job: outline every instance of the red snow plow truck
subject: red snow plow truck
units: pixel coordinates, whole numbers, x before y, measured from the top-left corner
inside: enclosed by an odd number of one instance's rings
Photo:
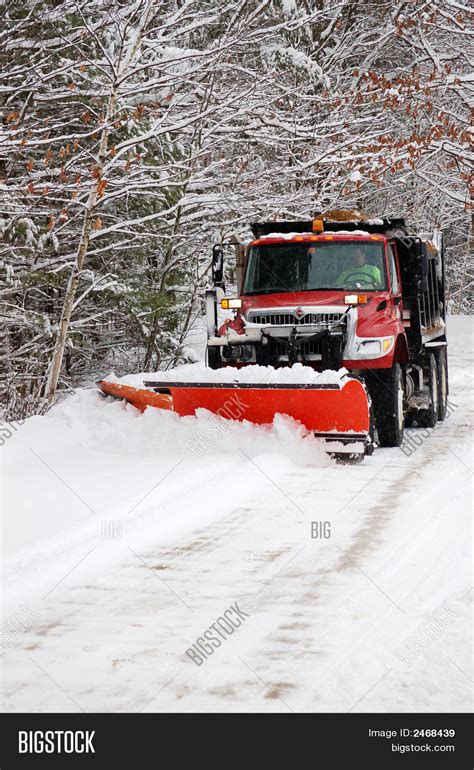
[[[347,368],[351,376],[362,381],[370,397],[379,445],[388,447],[401,445],[405,424],[432,427],[446,416],[448,389],[444,252],[442,233],[411,234],[403,219],[352,219],[348,212],[309,221],[256,223],[251,227],[254,239],[237,253],[237,297],[226,297],[222,246],[214,246],[212,267],[213,287],[207,291],[208,364],[213,368],[254,364],[289,366],[299,362],[318,371]],[[354,413],[350,398],[344,405],[341,398],[340,422],[350,434]],[[219,321],[220,308],[232,312],[233,317]]]
[[[301,422],[309,431],[327,440],[334,455],[357,460],[373,450],[375,440],[384,448],[401,445],[405,424],[432,427],[446,416],[448,389],[444,253],[442,233],[411,234],[403,219],[371,219],[349,212],[334,212],[313,220],[254,223],[251,227],[253,238],[248,244],[220,244],[213,247],[211,287],[206,291],[207,364],[215,372],[189,382],[165,379],[143,382],[143,389],[102,381],[98,385],[104,393],[125,399],[142,410],[150,406],[173,410],[182,415],[190,415],[200,408],[235,419],[227,408],[237,396],[243,406],[236,418],[269,425],[276,414],[286,414]],[[228,296],[225,285],[224,249],[227,245],[237,247],[236,296]],[[228,366],[235,371],[230,380]]]

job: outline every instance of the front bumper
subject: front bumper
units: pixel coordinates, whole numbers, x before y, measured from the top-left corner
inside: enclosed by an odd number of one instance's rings
[[[239,334],[228,327],[222,336],[211,335],[208,341],[209,347],[220,348],[222,357],[229,363],[241,358],[242,362],[275,363],[289,364],[301,361],[307,363],[325,362],[328,368],[335,363],[334,354],[337,347],[337,359],[340,360],[345,338],[347,321],[352,309],[336,306],[305,306],[304,311],[298,315],[299,308],[280,306],[276,308],[263,308],[253,307],[246,319],[245,333]]]
[[[221,336],[210,336],[208,340],[209,347],[221,350],[220,354],[223,364],[248,363],[281,364],[286,365],[300,362],[324,368],[338,368],[343,365],[349,368],[358,368],[386,366],[393,352],[394,337],[361,337],[357,335],[357,309],[352,307],[343,313],[339,312],[340,318],[327,323],[301,324],[258,324],[247,321],[244,332],[240,334],[228,327]],[[324,308],[325,312],[330,311],[334,312],[334,308]]]
[[[305,327],[304,333],[292,327],[268,326],[257,328],[247,328],[243,334],[239,334],[229,328],[221,337],[210,337],[209,348],[220,349],[222,364],[243,364],[256,363],[262,365],[291,365],[298,362],[322,368],[337,369],[341,367],[341,359],[344,342],[344,333],[342,329],[334,330],[316,325]]]

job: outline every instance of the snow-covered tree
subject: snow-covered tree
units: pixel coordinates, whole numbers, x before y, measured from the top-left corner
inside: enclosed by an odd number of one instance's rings
[[[210,0],[44,0],[28,5],[12,0],[4,8],[0,35],[2,122],[0,141],[0,245],[1,399],[11,417],[46,408],[60,388],[95,379],[113,366],[119,371],[171,366],[189,355],[185,335],[200,313],[200,297],[207,278],[211,244],[245,234],[247,222],[260,218],[305,217],[328,209],[358,206],[375,214],[402,215],[421,229],[443,227],[448,241],[448,279],[452,310],[468,311],[471,280],[467,269],[472,183],[469,112],[472,84],[469,54],[473,33],[468,7],[454,0],[424,2],[272,0],[254,4],[238,0],[219,6]]]

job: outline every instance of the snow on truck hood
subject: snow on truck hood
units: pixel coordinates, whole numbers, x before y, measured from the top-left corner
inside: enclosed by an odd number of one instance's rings
[[[143,387],[143,381],[194,383],[218,383],[271,384],[280,385],[291,384],[318,385],[329,384],[343,386],[346,381],[347,369],[342,368],[337,371],[331,370],[326,370],[320,373],[314,371],[311,367],[298,363],[290,367],[275,368],[271,366],[250,365],[239,369],[231,367],[226,367],[216,370],[211,369],[200,363],[182,365],[167,371],[147,372],[128,375],[120,378],[111,373],[108,377],[104,378],[110,382],[117,382],[134,387]]]

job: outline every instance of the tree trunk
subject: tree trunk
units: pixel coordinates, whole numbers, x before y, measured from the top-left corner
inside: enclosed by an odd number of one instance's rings
[[[49,368],[45,391],[46,405],[50,406],[54,401],[59,380],[70,323],[80,277],[88,249],[94,213],[99,198],[98,189],[98,183],[102,177],[108,146],[109,127],[113,120],[116,107],[118,88],[122,78],[127,71],[138,50],[142,36],[152,17],[152,10],[158,0],[150,0],[147,11],[143,16],[141,22],[137,28],[134,38],[118,67],[116,78],[111,91],[107,106],[104,126],[101,135],[96,166],[97,184],[95,179],[86,204],[82,231],[75,261],[66,291],[51,363]]]
[[[93,185],[85,209],[82,232],[74,265],[68,282],[51,364],[49,369],[45,395],[47,406],[51,405],[54,400],[58,384],[72,312],[79,282],[89,244],[93,216],[98,197],[97,190],[97,184]],[[105,126],[102,132],[97,167],[99,178],[101,177],[107,151],[108,124],[115,108],[116,95],[114,90],[109,100]]]

